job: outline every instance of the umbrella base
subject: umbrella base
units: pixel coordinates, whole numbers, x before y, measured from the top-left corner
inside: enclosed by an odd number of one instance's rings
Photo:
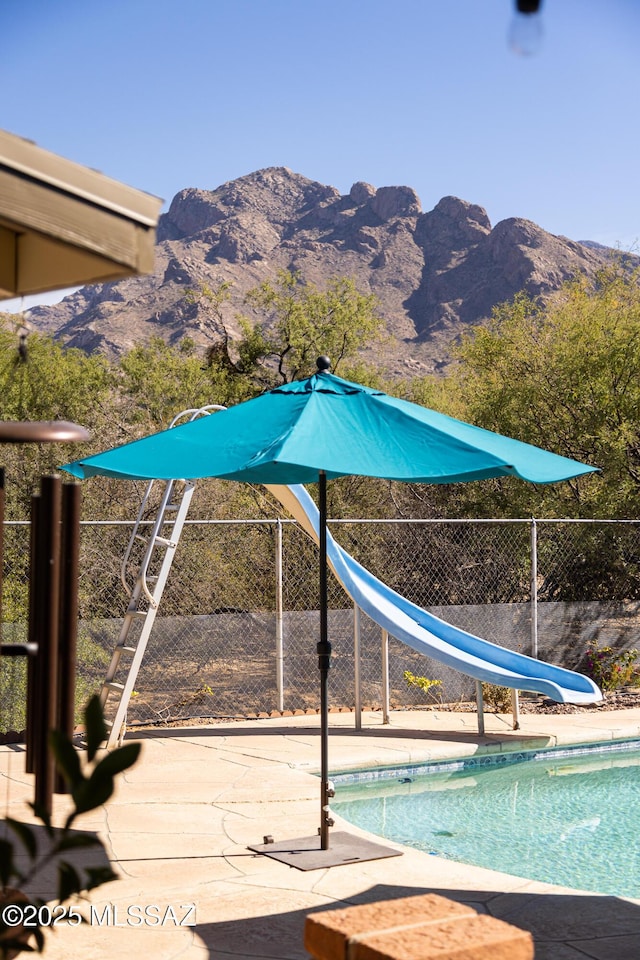
[[[342,831],[331,833],[329,850],[320,849],[320,835],[289,840],[249,846],[248,849],[304,871],[313,870],[391,857],[401,856],[403,852]]]

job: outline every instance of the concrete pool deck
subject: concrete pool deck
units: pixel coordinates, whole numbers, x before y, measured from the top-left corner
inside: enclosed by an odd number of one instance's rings
[[[98,832],[121,879],[99,888],[80,909],[92,922],[77,927],[60,923],[47,937],[45,956],[57,960],[80,957],[84,960],[142,960],[306,960],[302,931],[307,913],[433,891],[532,931],[538,960],[637,960],[640,955],[640,901],[580,892],[457,863],[405,848],[402,856],[304,872],[247,850],[271,834],[276,841],[316,834],[319,816],[319,732],[318,716],[312,715],[130,732],[126,739],[142,742],[141,759],[122,778],[109,804],[79,819],[78,827]],[[329,757],[333,771],[568,744],[640,737],[640,709],[611,712],[592,711],[569,715],[522,715],[520,731],[510,729],[510,717],[486,714],[485,737],[478,737],[475,713],[392,712],[390,724],[382,726],[381,713],[363,713],[362,731],[355,731],[353,713],[331,714]],[[24,773],[24,747],[0,746],[1,799],[5,815],[29,820],[26,802],[32,798],[32,778]],[[66,797],[55,798],[55,820],[61,819],[69,806]],[[51,898],[50,878],[43,877],[39,892]],[[336,828],[361,833],[337,818]]]

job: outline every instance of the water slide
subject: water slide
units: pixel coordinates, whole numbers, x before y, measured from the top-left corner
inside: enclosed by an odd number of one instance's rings
[[[595,683],[584,675],[520,654],[468,633],[446,622],[406,599],[375,577],[339,546],[327,530],[327,546],[328,562],[345,591],[367,616],[393,636],[419,653],[426,655],[480,681],[516,689],[542,693],[556,702],[582,704],[602,701],[602,695]],[[319,542],[319,511],[304,485],[266,485],[269,490],[314,540]]]

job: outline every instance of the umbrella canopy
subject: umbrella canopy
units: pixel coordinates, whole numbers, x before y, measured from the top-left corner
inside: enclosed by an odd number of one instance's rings
[[[475,480],[512,475],[537,483],[555,482],[592,472],[595,468],[468,424],[420,406],[350,382],[322,370],[309,378],[280,386],[256,398],[215,414],[66,465],[64,469],[81,478],[97,475],[135,479],[195,479],[207,477],[270,484],[317,482],[321,470],[329,479],[352,474],[403,481],[445,483]]]

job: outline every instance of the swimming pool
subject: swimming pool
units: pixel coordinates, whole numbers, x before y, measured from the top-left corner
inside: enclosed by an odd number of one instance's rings
[[[636,827],[640,803],[640,740],[624,742],[497,755],[383,771],[335,776],[336,797],[331,806],[348,821],[379,836],[447,858],[519,876],[606,894],[640,898],[640,833]]]

